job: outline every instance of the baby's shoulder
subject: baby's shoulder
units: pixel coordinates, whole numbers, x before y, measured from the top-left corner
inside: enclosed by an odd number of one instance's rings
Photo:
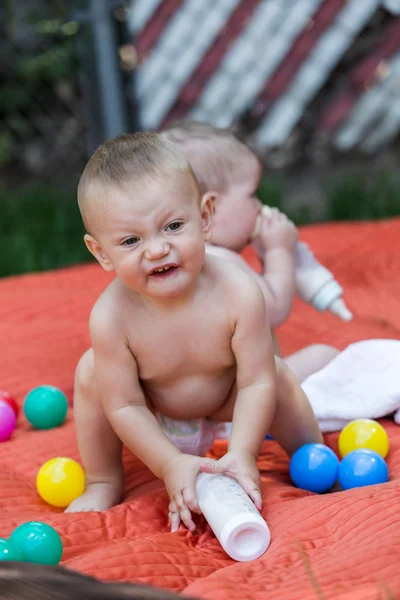
[[[131,319],[134,312],[132,309],[132,300],[129,299],[126,289],[122,285],[117,278],[112,281],[97,299],[92,309],[90,316],[90,329],[101,335],[108,335],[111,331],[115,333],[124,329],[128,311],[132,314],[128,315]]]
[[[243,269],[241,265],[230,261],[221,255],[208,255],[206,259],[212,273],[212,277],[217,286],[220,288],[220,292],[226,292],[223,296],[227,297],[231,303],[241,302],[245,302],[258,299],[263,298],[262,290],[255,278],[250,273]]]

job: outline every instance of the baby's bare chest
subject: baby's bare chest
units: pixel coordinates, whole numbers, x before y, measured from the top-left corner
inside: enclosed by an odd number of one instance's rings
[[[188,315],[184,317],[176,318],[172,315],[168,318],[156,319],[143,319],[132,328],[129,335],[131,341],[132,351],[136,359],[140,378],[143,382],[166,383],[189,377],[214,377],[234,365],[234,358],[231,346],[232,331],[228,318],[221,311],[195,318]]]

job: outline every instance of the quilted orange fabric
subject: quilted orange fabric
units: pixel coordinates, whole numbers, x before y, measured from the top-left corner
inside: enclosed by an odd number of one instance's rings
[[[197,536],[183,530],[169,534],[167,519],[167,497],[160,483],[132,456],[125,454],[126,484],[124,503],[103,513],[67,514],[46,505],[36,494],[35,477],[40,465],[51,457],[63,455],[79,459],[71,414],[65,426],[51,431],[33,431],[21,416],[18,428],[10,441],[0,444],[0,536],[8,536],[14,527],[27,520],[38,519],[53,525],[62,536],[64,545],[63,565],[108,580],[137,581],[167,588],[192,596],[217,600],[259,600],[269,597],[287,600],[315,598],[368,599],[400,597],[400,572],[398,566],[400,547],[399,493],[400,489],[400,429],[388,419],[383,421],[392,441],[389,457],[390,482],[384,485],[325,495],[315,495],[292,487],[288,477],[288,459],[274,442],[265,442],[259,461],[263,482],[264,503],[263,514],[272,532],[272,543],[264,557],[251,563],[235,563],[225,555],[203,519],[199,517]],[[91,264],[57,271],[0,280],[1,337],[0,342],[0,387],[15,395],[21,404],[28,389],[44,383],[58,386],[72,399],[74,366],[89,343],[87,321],[91,306],[110,278],[97,265]],[[342,348],[353,341],[369,338],[398,338],[400,329],[400,219],[383,222],[356,224],[328,224],[303,228],[302,238],[311,244],[318,257],[335,272],[346,291],[346,301],[356,317],[349,325],[328,314],[321,314],[296,302],[292,315],[279,332],[281,346],[286,354],[314,342],[327,342]],[[217,457],[225,450],[225,444],[219,441],[212,450]],[[327,444],[336,449],[337,433],[326,436]]]

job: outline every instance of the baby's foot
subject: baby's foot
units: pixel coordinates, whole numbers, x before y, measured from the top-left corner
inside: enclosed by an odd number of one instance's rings
[[[97,483],[92,483],[87,486],[86,491],[69,505],[65,512],[80,512],[103,511],[116,505],[121,501],[122,493],[122,483],[116,482],[99,482]]]

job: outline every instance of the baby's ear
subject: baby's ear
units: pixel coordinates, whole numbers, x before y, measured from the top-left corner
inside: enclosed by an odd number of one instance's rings
[[[86,245],[88,249],[98,261],[105,271],[109,272],[113,270],[114,268],[110,260],[98,242],[94,237],[89,234],[85,234],[84,239]]]
[[[208,192],[202,196],[200,208],[202,221],[202,226],[204,237],[204,239],[206,242],[210,240],[212,235],[212,216],[214,211],[213,192]]]
[[[210,191],[206,194],[209,195],[211,201],[213,206],[213,215],[215,211],[220,198],[220,193],[216,191]]]

